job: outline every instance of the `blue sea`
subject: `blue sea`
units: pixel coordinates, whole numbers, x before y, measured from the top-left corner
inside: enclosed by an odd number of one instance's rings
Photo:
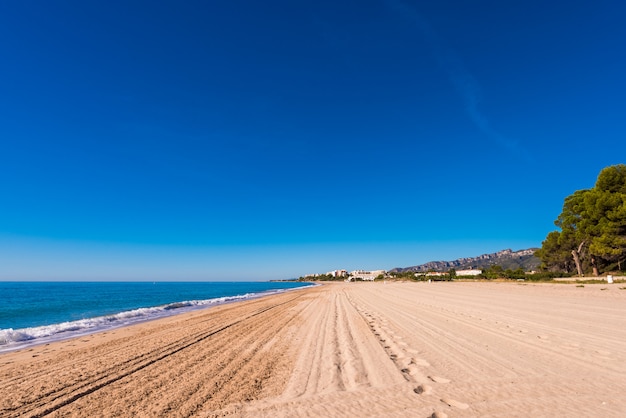
[[[12,350],[35,344],[54,341],[176,314],[232,301],[249,299],[311,285],[310,283],[290,282],[0,282],[0,352]]]

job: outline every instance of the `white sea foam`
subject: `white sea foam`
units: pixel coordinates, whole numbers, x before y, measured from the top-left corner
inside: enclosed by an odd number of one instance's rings
[[[83,319],[42,326],[19,329],[0,329],[0,352],[13,350],[35,344],[60,340],[135,323],[168,316],[175,314],[213,305],[253,298],[276,293],[280,293],[286,290],[282,289],[259,293],[248,293],[241,295],[231,296],[202,300],[194,300],[178,302],[160,306],[134,309],[110,315]]]

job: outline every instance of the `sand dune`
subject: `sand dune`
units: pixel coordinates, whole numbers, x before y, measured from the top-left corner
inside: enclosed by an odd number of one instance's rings
[[[201,417],[237,416],[296,417],[339,416],[391,417],[476,416],[626,416],[626,291],[619,284],[586,286],[506,283],[356,283],[327,285],[241,303],[237,303],[62,342],[0,355],[0,417],[70,416]]]

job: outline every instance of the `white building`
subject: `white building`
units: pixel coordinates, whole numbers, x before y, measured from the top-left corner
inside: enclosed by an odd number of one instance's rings
[[[359,279],[367,281],[372,281],[377,277],[380,275],[383,275],[387,272],[384,270],[376,270],[370,271],[360,270],[356,270],[351,272],[350,271],[350,276],[354,279]]]
[[[457,276],[477,276],[481,274],[482,272],[482,270],[474,269],[469,269],[467,270],[457,270],[456,273]]]

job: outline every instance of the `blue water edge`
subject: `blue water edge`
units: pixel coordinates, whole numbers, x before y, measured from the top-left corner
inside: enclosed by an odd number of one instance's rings
[[[12,350],[39,343],[49,342],[162,317],[232,301],[249,299],[311,285],[310,283],[288,282],[0,282],[0,352]]]

